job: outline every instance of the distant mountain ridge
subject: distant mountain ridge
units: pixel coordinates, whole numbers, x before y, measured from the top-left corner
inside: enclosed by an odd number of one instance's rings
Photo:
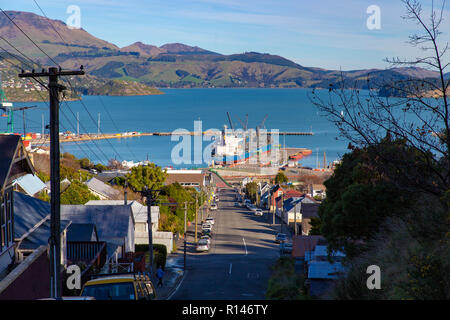
[[[438,73],[419,68],[369,69],[345,71],[329,70],[313,67],[306,67],[280,56],[267,53],[249,52],[225,55],[195,46],[178,43],[169,43],[159,46],[137,42],[121,48],[111,43],[98,38],[81,29],[69,29],[63,21],[48,19],[33,13],[14,11],[7,11],[8,16],[26,32],[54,60],[64,68],[78,68],[81,63],[91,75],[108,80],[138,81],[152,86],[163,87],[272,87],[293,88],[297,87],[326,88],[339,85],[342,76],[346,81],[346,86],[353,87],[368,88],[368,78],[371,85],[381,87],[387,81],[395,81],[408,79],[437,78]],[[4,15],[0,15],[0,34],[12,42],[22,52],[43,64],[55,64],[39,51]],[[55,32],[54,27],[64,40]]]

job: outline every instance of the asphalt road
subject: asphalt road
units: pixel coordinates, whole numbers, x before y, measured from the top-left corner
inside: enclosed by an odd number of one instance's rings
[[[278,246],[274,241],[275,235],[279,230],[279,225],[272,226],[267,221],[267,213],[262,217],[254,216],[252,212],[243,207],[234,207],[235,193],[233,189],[221,189],[219,207],[212,215],[216,219],[213,228],[213,238],[209,252],[197,253],[193,242],[193,233],[186,238],[189,243],[187,258],[187,268],[188,272],[180,287],[170,299],[175,300],[226,300],[265,299],[265,293],[270,275],[270,267],[279,256]]]

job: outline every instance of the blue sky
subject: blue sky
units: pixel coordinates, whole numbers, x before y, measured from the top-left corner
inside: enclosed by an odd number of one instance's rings
[[[122,47],[138,41],[159,46],[166,43],[179,42],[226,54],[254,51],[281,55],[304,66],[347,70],[367,68],[385,68],[389,66],[382,60],[387,57],[413,58],[419,56],[421,52],[407,44],[408,35],[419,30],[413,22],[401,19],[406,10],[400,0],[254,0],[101,0],[36,0],[49,18],[67,21],[69,14],[65,12],[69,5],[78,5],[81,10],[81,27],[93,35]],[[25,11],[41,14],[33,0],[0,0],[1,9]],[[381,10],[381,30],[369,30],[366,25],[369,15],[366,11],[370,5],[378,5]],[[450,29],[450,7],[447,3],[442,28],[443,40],[450,41],[449,35],[444,32]],[[431,4],[431,0],[423,0],[424,10]]]

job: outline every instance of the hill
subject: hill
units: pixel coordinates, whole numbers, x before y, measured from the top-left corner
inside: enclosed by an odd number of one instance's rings
[[[228,55],[224,55],[205,49],[180,43],[170,43],[159,46],[137,42],[122,48],[94,36],[82,29],[76,30],[69,29],[64,22],[45,18],[32,13],[13,11],[6,12],[51,58],[47,57],[34,46],[4,15],[0,17],[0,33],[13,42],[23,53],[39,60],[44,65],[54,64],[51,59],[55,61],[64,68],[78,68],[80,64],[84,65],[86,71],[100,81],[118,80],[131,81],[130,84],[143,83],[150,86],[165,87],[270,87],[293,88],[303,87],[314,88],[326,88],[338,86],[343,78],[345,87],[350,88],[368,88],[368,84],[376,88],[381,88],[388,81],[396,81],[409,79],[432,78],[437,77],[436,73],[419,68],[375,69],[344,71],[329,70],[303,66],[281,56],[267,53],[249,52]],[[64,41],[59,36],[51,26],[57,29]],[[22,63],[24,69],[28,68],[26,63]]]

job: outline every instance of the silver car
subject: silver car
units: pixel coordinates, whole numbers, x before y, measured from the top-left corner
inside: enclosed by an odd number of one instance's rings
[[[202,239],[197,243],[197,245],[196,250],[200,252],[209,251],[209,245],[207,241],[208,240]]]

